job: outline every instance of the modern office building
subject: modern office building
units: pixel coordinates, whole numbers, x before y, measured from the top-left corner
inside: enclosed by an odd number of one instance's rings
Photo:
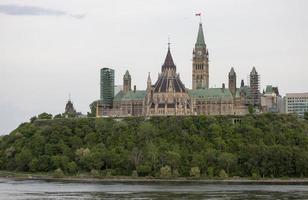
[[[114,96],[114,92],[115,82],[114,84],[115,73],[113,69],[107,68],[102,68],[100,72],[100,97],[101,103],[103,107],[112,107],[112,103]]]
[[[301,117],[303,117],[305,112],[308,112],[308,92],[306,93],[287,93],[286,96],[286,112],[289,113],[295,113],[299,115]]]

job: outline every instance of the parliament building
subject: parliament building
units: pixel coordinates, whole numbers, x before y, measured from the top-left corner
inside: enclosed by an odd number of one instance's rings
[[[132,89],[131,76],[128,70],[123,77],[123,88],[115,94],[114,89],[114,70],[107,68],[101,69],[101,99],[97,102],[96,117],[105,116],[115,117],[138,116],[168,116],[177,115],[181,116],[188,115],[243,115],[248,113],[249,104],[257,109],[261,107],[261,94],[259,90],[259,76],[254,66],[249,76],[249,85],[245,85],[243,79],[237,88],[237,76],[233,66],[228,75],[228,87],[223,83],[220,88],[209,88],[209,53],[204,38],[202,23],[200,23],[197,38],[192,55],[192,89],[186,88],[180,77],[179,73],[177,73],[177,67],[174,63],[169,44],[165,60],[157,79],[153,83],[149,72],[147,79],[146,90],[137,90],[135,86]]]

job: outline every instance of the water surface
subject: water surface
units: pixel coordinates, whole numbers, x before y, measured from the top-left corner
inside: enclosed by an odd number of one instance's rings
[[[260,199],[281,199],[285,200],[290,199],[308,199],[308,186],[302,185],[274,185],[252,184],[202,184],[194,183],[190,184],[186,183],[110,183],[82,183],[60,182],[53,182],[33,180],[26,180],[18,181],[7,179],[0,179],[0,199],[15,200],[42,199],[46,200],[63,199],[67,200],[80,199],[106,199],[110,200],[117,199],[132,199],[136,200],[161,199],[165,200],[174,199],[204,199],[219,200]]]

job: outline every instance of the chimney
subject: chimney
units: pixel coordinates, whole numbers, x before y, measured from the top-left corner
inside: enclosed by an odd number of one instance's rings
[[[134,85],[134,94],[136,91],[136,85]]]
[[[224,93],[225,87],[225,83],[222,83],[222,90]]]
[[[242,78],[241,83],[241,88],[244,87],[244,80]]]

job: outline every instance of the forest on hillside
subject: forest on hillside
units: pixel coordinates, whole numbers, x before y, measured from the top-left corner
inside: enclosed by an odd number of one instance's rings
[[[11,133],[0,138],[0,170],[31,172],[43,172],[58,173],[68,175],[77,175],[85,173],[100,177],[109,176],[157,177],[164,178],[180,177],[211,178],[244,177],[259,178],[308,177],[308,120],[301,119],[294,115],[263,114],[259,115],[249,115],[241,117],[227,116],[154,117],[148,118],[139,117],[135,118],[63,118],[47,119],[33,118],[30,122],[24,123]]]

